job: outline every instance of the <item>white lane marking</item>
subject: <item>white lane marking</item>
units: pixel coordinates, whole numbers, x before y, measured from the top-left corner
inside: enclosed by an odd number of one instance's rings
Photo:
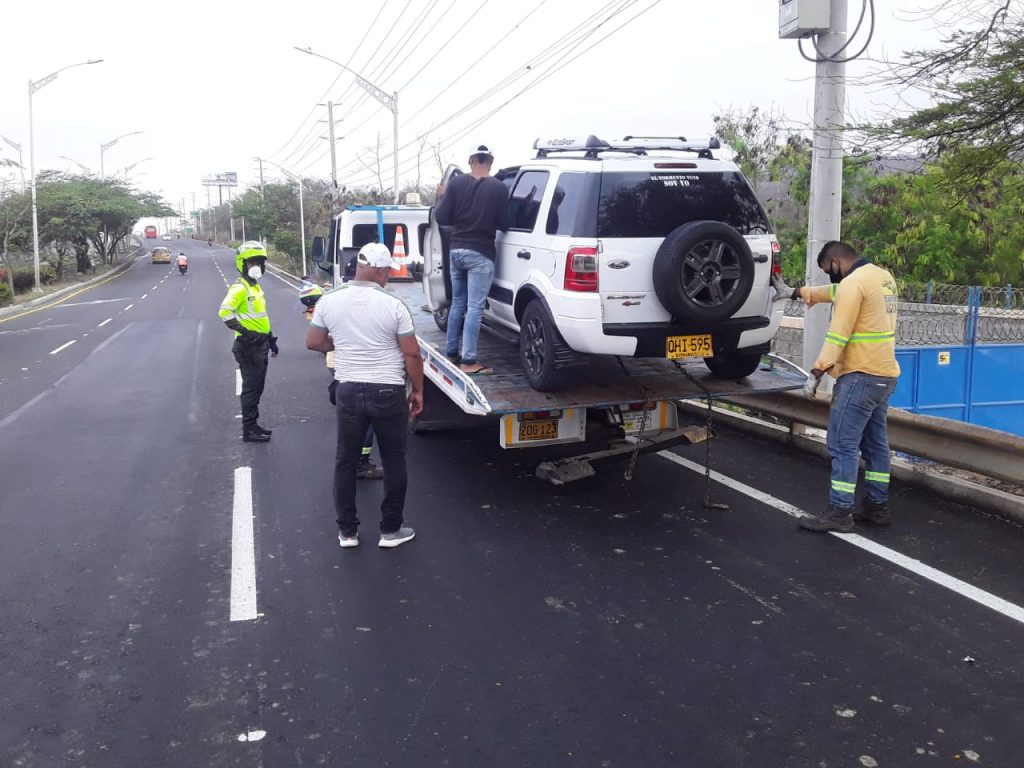
[[[256,585],[254,539],[254,524],[251,479],[251,467],[240,467],[235,469],[232,535],[232,553],[230,603],[230,621],[253,620],[257,618],[256,601]]]
[[[111,322],[112,318],[108,318],[102,322],[96,328],[100,328]]]
[[[135,305],[133,304],[129,304],[129,305],[125,307],[122,311],[128,311]]]
[[[235,395],[240,397],[242,389],[242,380],[241,376],[240,369],[236,369],[236,378]]]
[[[97,305],[105,303],[114,303],[126,300],[126,298],[114,298],[110,299],[102,299],[83,302],[73,302],[56,305],[52,308],[60,308],[60,309],[76,307]],[[39,322],[39,325],[43,325],[45,322],[49,322],[52,318],[47,318],[47,320]]]
[[[148,293],[144,294],[140,297],[140,300],[144,300],[148,295]]]
[[[159,284],[158,282],[158,284],[151,287],[151,291],[155,290],[158,288]]]
[[[829,532],[835,537],[875,555],[994,611],[1024,624],[1024,608],[938,570],[918,560],[909,557],[857,534]],[[710,474],[712,479],[748,496],[797,518],[811,516],[807,512],[766,493],[712,470]],[[657,455],[702,475],[705,470],[703,466],[668,451],[660,451]]]
[[[54,355],[69,347],[74,344],[78,340],[72,340],[68,342],[51,351],[49,354]]]

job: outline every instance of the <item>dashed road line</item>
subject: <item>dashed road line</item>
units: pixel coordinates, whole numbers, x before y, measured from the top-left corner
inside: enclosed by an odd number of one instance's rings
[[[130,304],[121,311],[129,311],[134,305],[135,304]]]
[[[111,322],[112,318],[107,318],[107,319],[100,323],[97,327],[97,328],[101,328],[105,326],[107,324]]]
[[[253,505],[252,498],[251,467],[238,467],[234,473],[234,491],[232,525],[232,543],[230,605],[230,621],[241,621],[257,619]]]
[[[55,355],[67,348],[76,343],[77,340],[71,340],[53,350],[48,354]]]
[[[923,563],[857,534],[849,533],[830,532],[832,536],[870,553],[1011,619],[1024,624],[1024,607],[1019,606]],[[789,515],[798,518],[811,516],[807,512],[773,496],[713,470],[709,474],[715,481]],[[669,451],[659,451],[657,455],[697,473],[704,474],[705,468],[701,465]]]
[[[149,294],[147,293],[145,294],[143,294],[140,298],[140,300],[144,300]]]

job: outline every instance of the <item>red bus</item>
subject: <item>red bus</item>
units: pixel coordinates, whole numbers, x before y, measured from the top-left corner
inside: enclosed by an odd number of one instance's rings
[[[146,226],[144,230],[145,238],[149,239],[153,239],[157,238],[157,228],[151,224],[150,226]]]

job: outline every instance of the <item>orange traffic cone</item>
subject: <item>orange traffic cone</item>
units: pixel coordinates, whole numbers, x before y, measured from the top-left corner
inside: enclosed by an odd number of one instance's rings
[[[393,252],[393,257],[401,265],[397,268],[392,268],[391,280],[410,280],[412,279],[407,266],[407,257],[405,247],[403,231],[400,225],[396,227],[395,242]]]

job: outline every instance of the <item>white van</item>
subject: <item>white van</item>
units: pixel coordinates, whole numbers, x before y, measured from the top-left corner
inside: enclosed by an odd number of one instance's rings
[[[333,272],[335,284],[340,282],[345,273],[346,265],[362,246],[372,242],[383,242],[393,253],[397,234],[400,230],[404,242],[407,266],[411,278],[416,281],[421,280],[423,272],[423,242],[428,230],[429,207],[420,205],[351,205],[333,219],[321,268]]]

